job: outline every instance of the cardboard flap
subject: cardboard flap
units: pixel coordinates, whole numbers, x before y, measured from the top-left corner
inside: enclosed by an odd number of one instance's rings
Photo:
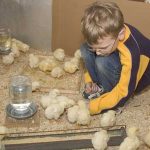
[[[83,37],[81,33],[81,28],[80,24],[81,18],[86,7],[90,4],[96,0],[54,0],[53,3],[53,11],[52,32],[52,50],[56,50],[55,49],[60,47],[64,49],[68,55],[72,55],[75,50],[78,49],[83,41]],[[150,21],[149,17],[150,11],[150,4],[148,4],[141,2],[122,0],[110,0],[117,3],[121,9],[124,15],[125,21],[126,22],[136,27],[146,36],[150,38]]]

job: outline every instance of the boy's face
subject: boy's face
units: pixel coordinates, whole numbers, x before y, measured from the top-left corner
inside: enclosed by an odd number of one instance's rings
[[[104,37],[103,39],[98,39],[97,44],[93,44],[91,45],[87,44],[89,45],[89,50],[96,53],[98,55],[104,56],[108,56],[110,54],[114,51],[116,50],[118,43],[119,39],[118,41],[118,37],[115,39],[110,36],[106,36],[108,37]]]

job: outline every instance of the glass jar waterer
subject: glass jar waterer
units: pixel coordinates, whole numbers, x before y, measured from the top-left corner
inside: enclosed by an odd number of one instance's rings
[[[36,107],[32,100],[32,84],[31,79],[27,76],[19,75],[17,75],[10,78],[9,91],[10,100],[9,101],[10,103],[6,106],[8,115],[14,118],[19,118],[19,119],[23,118],[27,118],[33,115],[36,111]]]
[[[0,54],[5,54],[6,55],[10,53],[11,51],[11,33],[9,28],[7,28],[0,26]]]

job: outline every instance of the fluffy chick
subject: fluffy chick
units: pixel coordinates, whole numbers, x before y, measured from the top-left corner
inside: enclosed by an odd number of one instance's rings
[[[12,64],[14,61],[14,54],[11,52],[10,54],[3,56],[2,55],[2,60],[3,64],[8,65]]]
[[[76,122],[78,118],[78,113],[79,107],[80,106],[76,105],[72,107],[70,107],[67,111],[67,117],[69,121],[69,122],[74,123]]]
[[[65,109],[73,106],[74,104],[75,106],[75,101],[65,96],[61,95],[62,96],[57,96],[56,99],[58,102],[59,103],[63,105]]]
[[[41,61],[39,64],[39,69],[44,72],[48,71],[52,71],[52,69],[58,65],[58,64],[55,59],[48,59]]]
[[[71,58],[70,62],[76,65],[76,67],[77,65],[79,69],[80,60],[78,58],[74,57],[72,58]]]
[[[119,150],[137,150],[139,147],[141,143],[137,136],[137,130],[139,130],[135,127],[132,127],[128,129],[127,132],[127,134],[128,138],[127,136],[121,144],[119,148]]]
[[[53,52],[54,57],[58,60],[60,61],[64,61],[65,57],[65,53],[63,49],[59,48],[57,49]]]
[[[138,138],[136,137],[132,138],[130,137],[126,137],[122,143],[121,144],[119,148],[119,150],[137,150],[139,148],[140,144],[140,142]]]
[[[11,50],[14,56],[15,57],[19,57],[20,55],[20,53],[19,48],[18,48],[16,43],[14,42],[12,42]]]
[[[69,73],[74,73],[79,69],[78,65],[70,61],[68,61],[64,63],[64,70]]]
[[[77,124],[84,125],[88,125],[89,124],[91,120],[90,113],[85,102],[86,101],[80,100],[78,102],[79,109],[78,112]]]
[[[55,98],[55,97],[60,95],[60,91],[57,89],[52,89],[51,91],[50,89],[49,96],[54,98]]]
[[[53,68],[51,72],[51,76],[55,78],[59,78],[64,75],[64,73],[63,69],[59,67],[54,67],[56,68]]]
[[[55,103],[59,103],[58,102],[56,98],[60,93],[60,91],[56,89],[54,89],[50,91],[48,95],[42,95],[40,101],[40,103],[44,109],[48,107],[50,105]]]
[[[37,68],[39,64],[39,60],[38,56],[37,56],[33,54],[29,54],[29,66],[32,68]]]
[[[45,111],[45,117],[48,119],[53,119],[57,120],[63,113],[64,111],[64,107],[58,103],[54,104],[52,104],[47,107]]]
[[[103,127],[114,126],[114,125],[116,122],[116,114],[115,116],[116,112],[112,110],[109,110],[109,111],[105,113],[100,115],[100,123],[101,127]]]
[[[82,58],[81,57],[81,53],[80,49],[77,49],[74,54],[74,58],[75,57],[78,59]]]
[[[144,141],[145,144],[149,147],[150,147],[150,131],[148,131],[144,137],[143,141]]]
[[[36,91],[36,90],[40,89],[40,83],[37,81],[33,81],[32,84],[32,91]]]
[[[90,123],[91,119],[90,114],[88,109],[79,109],[78,112],[77,124],[84,125],[88,125]]]
[[[83,100],[79,100],[78,103],[79,108],[82,109],[88,109],[85,101]]]
[[[106,130],[102,130],[100,131],[95,133],[92,139],[92,143],[94,148],[96,149],[94,150],[105,150],[107,148],[107,144],[109,140],[109,135],[108,135]]]
[[[29,51],[30,46],[16,39],[11,39],[13,40],[11,41],[16,43],[18,48],[19,48],[20,51],[25,52]]]
[[[137,127],[133,126],[129,128],[128,128],[126,132],[127,132],[127,136],[129,137],[133,137],[137,136],[138,132],[139,129]]]
[[[147,3],[150,3],[150,0],[146,0],[143,2]]]
[[[46,108],[52,103],[53,99],[51,99],[49,95],[42,95],[40,101],[41,106],[45,109]]]

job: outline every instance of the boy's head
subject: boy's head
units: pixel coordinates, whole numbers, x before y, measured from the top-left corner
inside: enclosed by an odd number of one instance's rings
[[[123,28],[124,26],[124,20],[123,15],[120,9],[115,3],[109,2],[102,2],[99,1],[95,2],[86,9],[82,19],[81,22],[82,28],[82,32],[84,36],[85,39],[89,45],[95,45],[99,43],[98,41],[106,38],[107,37],[114,39],[117,39],[118,35]]]

